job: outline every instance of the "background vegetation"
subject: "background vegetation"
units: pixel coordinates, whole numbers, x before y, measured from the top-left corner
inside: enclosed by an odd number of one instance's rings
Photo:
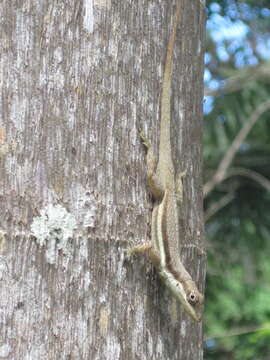
[[[247,1],[221,0],[207,2],[208,11],[205,86],[204,154],[205,208],[208,255],[208,275],[207,280],[205,326],[205,359],[210,360],[255,360],[270,359],[270,177],[270,15],[270,1]]]

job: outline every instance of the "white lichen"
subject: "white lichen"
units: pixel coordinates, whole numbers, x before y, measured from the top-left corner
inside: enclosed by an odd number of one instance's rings
[[[59,250],[62,250],[64,255],[69,253],[69,240],[73,237],[73,233],[77,226],[76,218],[72,214],[68,213],[66,209],[60,205],[54,205],[50,204],[40,211],[40,215],[34,218],[31,226],[31,230],[36,239],[37,243],[41,246],[46,246],[46,259],[50,264],[54,264]]]
[[[7,343],[6,344],[2,344],[0,347],[0,358],[5,358],[10,354],[12,350],[11,346]]]

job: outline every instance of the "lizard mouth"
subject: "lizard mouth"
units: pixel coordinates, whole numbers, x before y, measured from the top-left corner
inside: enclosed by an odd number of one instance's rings
[[[161,278],[162,278],[172,293],[175,298],[179,301],[184,308],[187,313],[197,322],[201,322],[201,310],[198,301],[197,297],[193,294],[189,294],[189,296],[187,296],[186,292],[182,284],[177,280],[174,277],[170,272],[166,270],[162,270],[160,273]],[[192,302],[190,295],[194,295],[194,299]]]

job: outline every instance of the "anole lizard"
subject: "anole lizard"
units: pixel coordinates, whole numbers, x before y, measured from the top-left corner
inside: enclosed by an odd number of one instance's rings
[[[159,157],[157,165],[152,148],[149,141],[141,132],[140,135],[144,144],[147,148],[147,179],[150,190],[156,202],[152,213],[151,236],[151,242],[136,246],[129,250],[129,253],[148,253],[150,259],[157,269],[161,277],[174,296],[182,305],[187,313],[196,321],[200,321],[201,317],[201,306],[203,302],[203,298],[191,276],[185,268],[180,259],[179,254],[178,240],[180,236],[178,218],[178,209],[177,204],[182,202],[182,173],[176,178],[174,166],[172,159],[170,134],[171,104],[170,100],[171,96],[171,88],[172,66],[173,51],[177,28],[180,16],[180,1],[178,0],[173,26],[168,45],[164,76],[162,88],[160,121],[161,121],[159,148]]]

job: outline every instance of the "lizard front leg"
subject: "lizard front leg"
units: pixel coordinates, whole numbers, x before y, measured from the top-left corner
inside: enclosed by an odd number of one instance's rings
[[[150,259],[154,266],[158,267],[160,263],[160,257],[158,253],[153,247],[152,243],[150,242],[145,242],[145,243],[137,245],[128,250],[128,254],[131,255],[135,254],[137,255],[141,255],[141,254],[149,256]]]
[[[136,245],[128,250],[128,254],[132,255],[133,254],[143,255],[147,255],[152,263],[155,267],[159,268],[159,267],[161,263],[161,258],[158,250],[155,244],[156,244],[155,237],[156,235],[154,230],[156,225],[155,222],[156,222],[158,209],[156,205],[153,210],[152,216],[151,235],[151,241],[145,242],[141,244],[137,245]]]

